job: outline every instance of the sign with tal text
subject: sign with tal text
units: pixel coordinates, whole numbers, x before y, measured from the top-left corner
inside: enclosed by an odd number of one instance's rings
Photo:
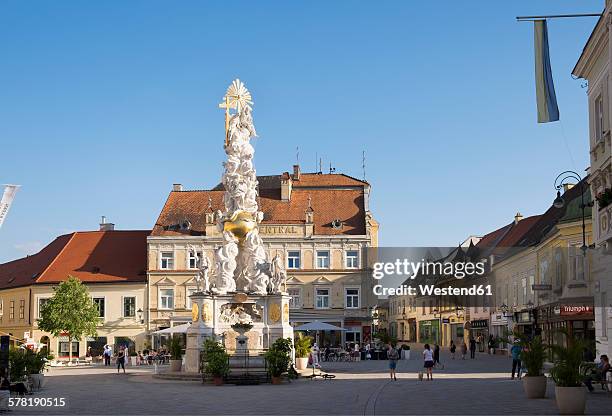
[[[548,291],[552,290],[552,285],[550,284],[533,284],[532,286],[532,290],[535,291]]]

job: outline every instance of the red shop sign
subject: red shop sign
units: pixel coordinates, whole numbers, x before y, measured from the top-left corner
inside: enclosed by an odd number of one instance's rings
[[[574,305],[561,305],[561,316],[586,315],[593,315],[593,306],[582,305],[578,306]]]

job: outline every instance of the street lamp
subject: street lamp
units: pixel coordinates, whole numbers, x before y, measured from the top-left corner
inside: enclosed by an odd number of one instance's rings
[[[143,313],[143,311],[140,307],[137,312],[138,316],[138,318],[141,324],[144,324]]]
[[[578,181],[578,186],[580,186],[581,200],[580,206],[582,213],[582,231],[583,243],[581,249],[585,255],[588,248],[586,241],[585,208],[594,206],[592,201],[587,204],[586,205],[584,199],[585,187],[581,177],[579,174],[573,171],[565,171],[559,174],[555,180],[554,186],[557,191],[557,196],[553,202],[553,206],[559,209],[564,207],[565,202],[561,194],[561,189],[568,184],[568,180],[572,179]]]

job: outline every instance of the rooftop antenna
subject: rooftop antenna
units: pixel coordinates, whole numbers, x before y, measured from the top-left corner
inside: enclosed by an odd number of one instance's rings
[[[315,152],[315,170],[313,171],[317,172],[317,167],[319,158],[318,157],[318,152]]]
[[[362,166],[363,176],[363,180],[366,181],[366,162],[365,149],[362,153]]]
[[[319,168],[318,173],[322,174],[322,158],[319,158]]]
[[[331,174],[335,172],[336,170],[333,166],[332,168],[332,164],[330,161],[329,168],[329,173]]]
[[[299,165],[299,146],[296,146],[296,164]]]

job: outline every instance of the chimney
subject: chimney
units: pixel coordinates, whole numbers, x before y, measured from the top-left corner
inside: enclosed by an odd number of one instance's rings
[[[173,184],[172,191],[177,192],[183,191],[183,185],[181,184]]]
[[[517,212],[514,218],[514,223],[517,224],[523,219],[523,215],[519,212]]]
[[[115,224],[106,222],[106,218],[107,217],[103,216],[101,218],[101,223],[99,224],[100,228],[98,229],[101,231],[114,231],[114,225]]]
[[[288,172],[284,172],[281,176],[281,200],[286,202],[290,201],[291,197],[292,185],[292,181],[291,177]]]
[[[300,180],[300,168],[299,164],[295,164],[297,165],[293,165],[293,180],[298,181]]]

